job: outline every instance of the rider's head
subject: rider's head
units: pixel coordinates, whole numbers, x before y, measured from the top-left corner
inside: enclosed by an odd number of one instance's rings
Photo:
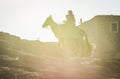
[[[72,15],[70,14],[73,14],[72,10],[70,10],[69,9],[68,14]]]

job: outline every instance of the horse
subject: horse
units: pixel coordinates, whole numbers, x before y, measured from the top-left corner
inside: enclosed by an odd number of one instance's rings
[[[52,31],[57,39],[59,40],[59,44],[61,48],[63,48],[66,52],[67,55],[72,56],[88,57],[92,56],[91,55],[91,50],[90,43],[87,37],[87,35],[83,30],[78,27],[74,26],[69,26],[65,24],[59,24],[54,21],[51,15],[45,20],[45,21],[42,26],[44,28],[50,26]]]

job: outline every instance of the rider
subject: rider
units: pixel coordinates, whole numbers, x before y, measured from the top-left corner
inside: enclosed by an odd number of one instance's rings
[[[71,26],[75,26],[75,18],[73,13],[72,10],[69,10],[67,16],[66,14],[66,19],[65,24]]]

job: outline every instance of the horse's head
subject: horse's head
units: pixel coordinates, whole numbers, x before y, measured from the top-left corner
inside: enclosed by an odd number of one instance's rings
[[[43,25],[41,26],[44,28],[50,25],[52,18],[51,14],[45,21]]]

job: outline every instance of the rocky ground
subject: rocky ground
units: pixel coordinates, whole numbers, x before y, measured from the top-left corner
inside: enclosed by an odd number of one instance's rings
[[[120,61],[119,59],[107,58],[94,58],[96,57],[90,58],[86,58],[72,57],[64,56],[63,50],[60,49],[57,45],[57,43],[44,43],[37,41],[39,40],[34,41],[30,41],[21,39],[20,38],[13,35],[11,35],[7,33],[0,32],[0,79],[120,79]]]

